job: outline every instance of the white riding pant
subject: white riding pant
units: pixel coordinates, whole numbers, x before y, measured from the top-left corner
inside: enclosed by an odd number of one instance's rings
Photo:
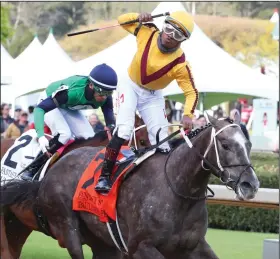
[[[118,85],[118,112],[116,122],[116,127],[118,130],[118,136],[126,140],[129,140],[134,128],[135,118],[136,109],[137,109],[147,127],[148,134],[150,142],[152,145],[156,144],[156,135],[158,131],[161,127],[164,127],[160,132],[159,136],[159,140],[165,139],[168,135],[168,127],[166,127],[168,124],[165,111],[165,103],[164,98],[162,94],[162,90],[151,91],[144,89],[133,82],[128,74],[122,79],[121,79]],[[160,147],[168,150],[170,149],[169,145],[166,141]]]
[[[80,111],[76,110],[66,109],[61,108],[57,108],[50,111],[45,114],[44,118],[45,124],[49,127],[51,131],[53,136],[59,133],[60,135],[58,139],[62,144],[66,144],[70,139],[74,137],[79,138],[84,138],[86,139],[94,136],[95,134],[92,127],[87,119]],[[47,98],[46,92],[45,91],[40,95],[38,103]]]

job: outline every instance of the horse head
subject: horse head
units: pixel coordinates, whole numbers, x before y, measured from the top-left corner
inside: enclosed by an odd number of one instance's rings
[[[234,121],[227,119],[216,119],[208,115],[209,121],[212,126],[210,143],[204,155],[209,161],[219,169],[215,174],[215,175],[219,177],[222,182],[233,189],[237,195],[238,199],[245,200],[254,198],[259,188],[259,182],[250,160],[251,142],[247,140],[240,128],[240,121]]]
[[[149,140],[148,135],[147,129],[143,120],[141,117],[136,114],[135,117],[135,129],[140,128],[136,131],[135,133],[135,137],[136,143],[132,142],[132,144],[136,145],[137,149],[147,147],[151,145]],[[139,128],[139,127],[144,126],[146,127]],[[134,139],[134,136],[133,137]]]

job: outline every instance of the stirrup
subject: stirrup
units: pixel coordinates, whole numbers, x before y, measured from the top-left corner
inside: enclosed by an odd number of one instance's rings
[[[102,174],[98,180],[97,185],[95,187],[95,191],[101,194],[106,194],[111,190],[112,184],[109,176],[102,176]]]
[[[30,171],[28,171],[24,172],[21,176],[21,179],[25,181],[30,181],[31,183],[34,179],[36,175],[36,172],[34,175],[34,173]]]
[[[171,150],[159,148],[156,148],[156,152],[158,152],[164,154],[168,154],[170,151]]]

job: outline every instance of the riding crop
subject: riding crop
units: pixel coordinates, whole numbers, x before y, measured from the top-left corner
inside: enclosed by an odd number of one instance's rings
[[[68,37],[87,33],[88,33],[97,31],[111,28],[124,25],[132,24],[138,22],[139,22],[139,18],[136,19],[122,23],[110,26],[99,28],[88,30],[76,32],[67,34]],[[157,18],[163,16],[167,16],[171,14],[168,12],[164,13],[151,16],[153,17],[151,18]]]

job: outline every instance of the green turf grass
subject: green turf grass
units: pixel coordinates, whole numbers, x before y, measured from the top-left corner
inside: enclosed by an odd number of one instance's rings
[[[209,229],[207,233],[207,240],[212,248],[220,259],[262,259],[263,240],[267,238],[278,238],[278,235],[274,234],[244,232]],[[66,250],[59,247],[56,241],[42,234],[37,232],[33,232],[29,238],[23,250],[23,253],[21,259],[68,259],[70,258]],[[92,259],[91,255],[91,251],[88,247],[84,246],[84,254],[86,259]]]

